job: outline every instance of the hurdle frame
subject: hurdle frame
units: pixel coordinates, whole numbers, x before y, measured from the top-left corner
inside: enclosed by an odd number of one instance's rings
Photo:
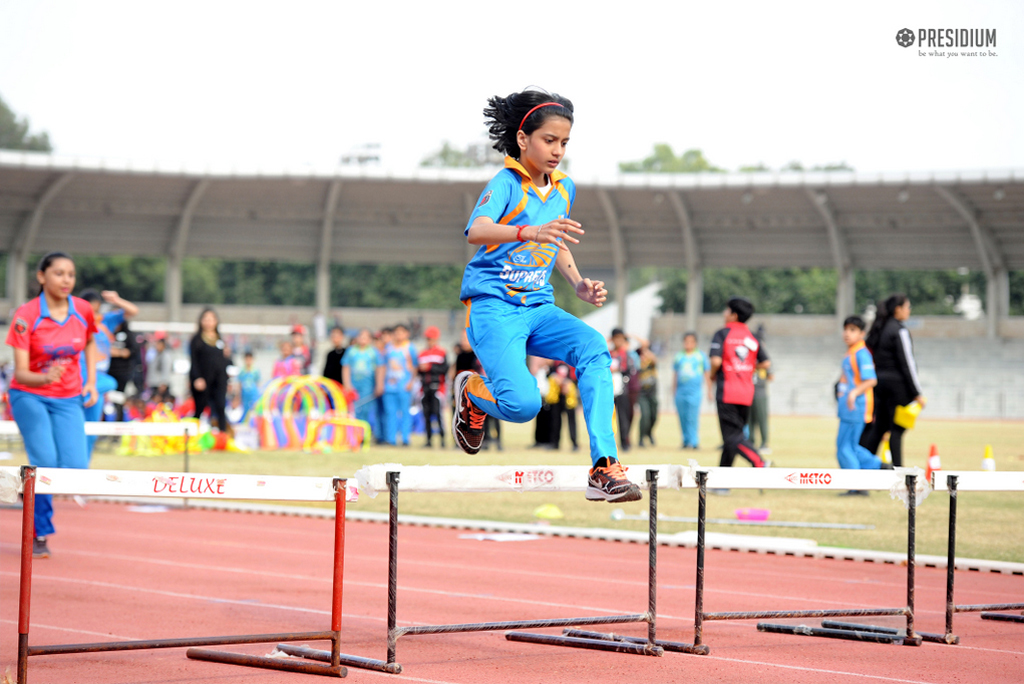
[[[706,509],[707,499],[707,484],[709,473],[719,469],[699,467],[690,468],[698,490],[697,556],[694,631],[694,646],[704,645],[703,632],[703,621],[767,619],[901,616],[906,618],[906,630],[904,635],[890,628],[852,623],[830,622],[819,627],[800,625],[779,625],[768,623],[757,623],[758,631],[902,645],[921,646],[923,635],[914,631],[916,505],[917,472],[905,472],[905,482],[907,490],[908,524],[907,543],[907,606],[895,608],[806,610],[772,610],[711,613],[704,610]],[[825,473],[819,469],[802,469],[812,473]],[[798,473],[801,469],[791,469]]]
[[[96,652],[189,647],[185,656],[192,659],[317,675],[345,677],[347,673],[345,665],[389,671],[384,662],[340,653],[344,563],[345,521],[347,478],[331,478],[335,508],[335,530],[333,568],[331,630],[310,632],[295,632],[168,639],[134,640],[88,643],[30,646],[29,641],[33,558],[32,554],[37,468],[28,464],[20,467],[23,494],[18,627],[19,638],[17,671],[19,684],[28,684],[28,658],[32,656]],[[327,640],[331,642],[330,660],[325,664],[193,648],[199,646]],[[41,469],[47,471],[59,471],[68,469]]]
[[[948,645],[958,645],[961,638],[953,633],[953,622],[955,613],[980,612],[982,619],[1024,623],[1024,615],[1012,615],[987,611],[1024,610],[1024,602],[1018,603],[957,605],[954,599],[956,535],[958,495],[960,488],[960,477],[967,479],[968,487],[962,491],[1018,491],[1003,488],[1005,480],[994,472],[988,471],[969,472],[955,471],[945,473],[949,497],[945,626],[945,635],[928,635],[925,640]],[[981,486],[971,487],[971,481],[990,481]],[[943,471],[935,471],[933,475],[933,480],[941,476]]]
[[[576,627],[607,624],[647,623],[648,627],[648,638],[630,637],[608,633],[588,632],[566,629],[562,636],[508,631],[505,635],[507,640],[653,656],[661,656],[666,650],[697,654],[707,654],[707,648],[698,645],[658,640],[656,636],[656,602],[657,508],[658,470],[649,468],[646,472],[651,513],[648,534],[648,605],[646,613],[585,617],[579,617],[398,627],[397,622],[398,501],[400,472],[388,471],[385,476],[389,495],[389,554],[388,577],[388,630],[387,663],[397,665],[397,640],[404,636],[560,627]]]

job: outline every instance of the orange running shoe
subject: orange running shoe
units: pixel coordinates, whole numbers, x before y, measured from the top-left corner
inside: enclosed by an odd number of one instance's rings
[[[473,455],[479,453],[484,437],[484,424],[487,414],[473,404],[468,394],[467,383],[476,374],[472,371],[463,371],[454,379],[454,393],[455,403],[452,427],[452,434],[457,445],[468,454]]]
[[[586,500],[597,501],[605,501],[612,503],[635,501],[642,499],[641,491],[638,486],[627,479],[624,468],[617,459],[609,457],[607,467],[594,467],[590,470],[586,495]]]

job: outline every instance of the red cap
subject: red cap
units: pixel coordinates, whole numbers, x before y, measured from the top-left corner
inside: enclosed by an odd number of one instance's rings
[[[167,335],[165,331],[159,330],[153,333],[153,340],[159,340],[166,339]]]
[[[300,334],[304,335],[306,331],[304,326],[300,324],[297,324],[292,327],[291,334]]]
[[[437,326],[430,326],[425,329],[424,333],[424,337],[428,339],[438,339],[440,336],[440,332]]]

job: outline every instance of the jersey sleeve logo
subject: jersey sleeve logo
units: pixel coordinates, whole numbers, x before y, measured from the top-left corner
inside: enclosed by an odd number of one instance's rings
[[[27,330],[27,324],[25,320],[19,317],[15,320],[14,329],[15,333],[21,335],[25,334]]]
[[[488,190],[483,196],[478,204],[478,208],[483,206],[487,204],[490,200],[494,190]]]

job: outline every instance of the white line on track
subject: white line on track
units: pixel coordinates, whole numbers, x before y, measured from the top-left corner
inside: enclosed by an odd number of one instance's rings
[[[738,658],[728,658],[708,655],[701,657],[707,659],[752,665],[756,665],[801,671],[843,676],[855,677],[908,684],[938,684],[935,682],[928,682],[920,680],[913,680],[876,675],[811,667],[790,665],[760,661],[746,660]]]
[[[106,637],[115,640],[138,640],[140,637],[130,637],[117,635],[105,632],[100,632],[47,625],[31,622],[29,631],[38,629],[51,630],[66,632],[83,634]],[[0,619],[0,623],[13,624],[17,625],[19,621],[4,619]]]

